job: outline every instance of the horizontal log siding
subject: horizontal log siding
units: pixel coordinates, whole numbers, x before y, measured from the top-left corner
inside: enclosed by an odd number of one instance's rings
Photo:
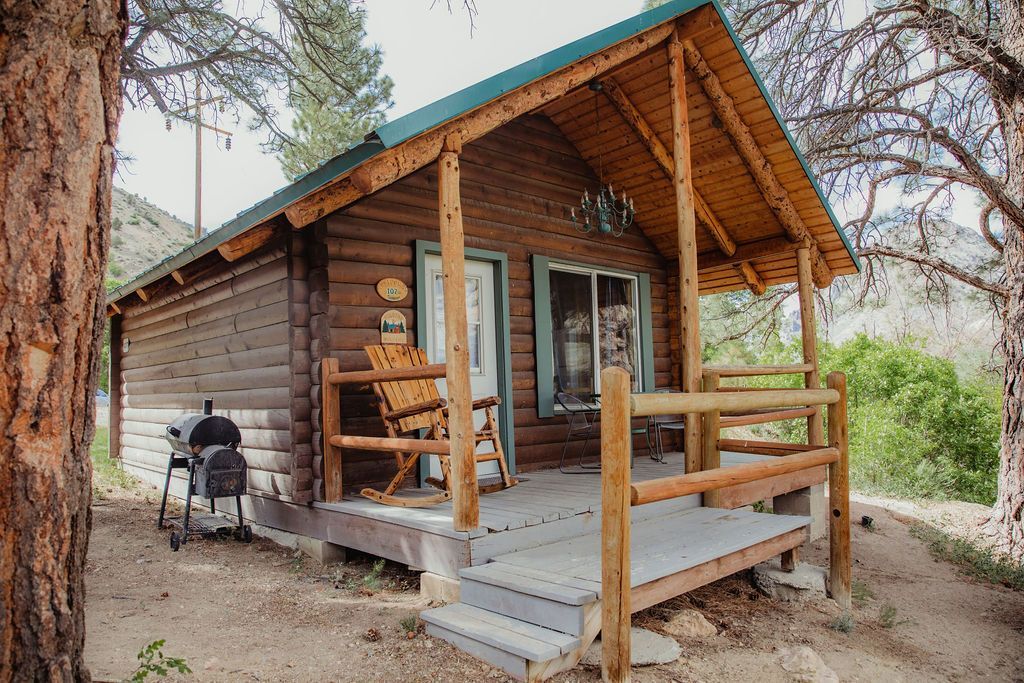
[[[671,360],[666,263],[636,226],[622,238],[583,236],[569,222],[569,208],[576,205],[584,186],[594,190],[598,179],[549,119],[526,116],[465,147],[461,159],[461,193],[467,247],[499,251],[508,254],[513,393],[517,467],[522,472],[556,466],[567,427],[565,418],[542,419],[537,417],[531,260],[534,254],[651,274],[656,385],[665,387],[678,382]],[[416,343],[414,245],[416,240],[438,241],[436,167],[432,165],[361,201],[322,220],[326,290],[311,294],[311,337],[325,345],[344,371],[370,368],[362,346],[379,342],[378,325],[381,313],[392,308],[402,311],[409,322],[409,343]],[[394,473],[394,460],[381,454],[347,450],[344,455],[345,489],[385,484]],[[345,390],[342,397],[343,433],[382,435],[382,425],[369,395]],[[382,278],[395,277],[411,287],[407,299],[390,305],[376,294],[374,285]],[[321,470],[318,441],[314,440],[314,472],[319,481]]]
[[[204,397],[213,397],[215,412],[236,421],[242,433],[242,450],[249,467],[248,488],[249,494],[302,503],[310,500],[312,483],[308,389],[308,338],[308,295],[305,289],[305,270],[291,266],[290,247],[273,244],[244,259],[208,271],[205,275],[144,304],[125,309],[121,322],[122,339],[130,340],[129,350],[121,355],[120,390],[120,454],[126,467],[164,473],[169,449],[163,436],[166,425],[183,412],[200,412]],[[292,421],[291,410],[305,406],[306,420]]]

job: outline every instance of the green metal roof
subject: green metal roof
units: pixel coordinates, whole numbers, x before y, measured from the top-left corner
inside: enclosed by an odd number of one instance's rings
[[[721,19],[833,223],[858,271],[860,263],[831,207],[737,35],[728,20],[718,0],[672,0],[665,4],[622,21],[493,76],[380,126],[359,143],[298,178],[266,199],[241,212],[234,218],[177,254],[165,259],[108,294],[107,303],[114,302],[213,251],[223,243],[285,210],[291,204],[335,180],[384,150],[398,146],[406,141],[583,58],[704,5],[712,5]]]

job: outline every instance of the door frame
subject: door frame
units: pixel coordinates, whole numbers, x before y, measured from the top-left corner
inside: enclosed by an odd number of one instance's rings
[[[501,403],[497,408],[500,437],[509,473],[515,475],[516,469],[514,434],[514,410],[512,384],[512,370],[508,271],[508,255],[502,252],[472,248],[464,248],[465,259],[492,263],[494,275],[495,337],[500,348],[496,349],[497,355],[498,390]],[[440,243],[426,240],[416,240],[414,272],[415,282],[414,296],[415,300],[417,345],[425,346],[426,336],[419,333],[427,318],[427,303],[430,290],[425,264],[426,255],[441,255]],[[426,476],[426,467],[420,467],[420,480],[422,485]]]

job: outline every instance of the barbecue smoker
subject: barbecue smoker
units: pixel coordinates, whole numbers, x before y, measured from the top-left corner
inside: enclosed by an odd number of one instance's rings
[[[212,415],[212,399],[205,399],[202,414],[187,413],[178,417],[167,427],[165,436],[172,449],[169,459],[158,524],[161,529],[167,524],[179,530],[171,532],[170,547],[175,552],[195,533],[205,538],[232,535],[247,543],[252,541],[252,528],[242,522],[241,498],[246,492],[246,461],[238,451],[241,437],[238,427],[228,418]],[[183,516],[165,517],[167,498],[173,469],[188,469],[185,509]],[[238,518],[237,525],[224,516],[216,514],[215,499],[234,496]],[[210,514],[191,514],[192,495],[209,498]]]

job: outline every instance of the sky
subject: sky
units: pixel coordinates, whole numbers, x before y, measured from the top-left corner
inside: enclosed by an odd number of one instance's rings
[[[384,54],[383,71],[394,80],[394,107],[387,113],[390,121],[464,87],[640,12],[642,0],[515,0],[475,0],[479,11],[471,36],[468,16],[460,10],[461,0],[452,0],[453,12],[449,14],[445,0],[439,0],[431,10],[431,0],[366,0],[368,41],[380,44]],[[119,147],[135,159],[115,177],[115,184],[191,223],[194,213],[195,134],[192,128],[177,122],[168,133],[163,116],[154,111],[146,112],[125,108],[120,128]],[[203,134],[203,225],[207,230],[217,227],[288,183],[275,157],[261,152],[262,133],[248,133],[244,122],[220,121],[217,126],[234,132],[230,152],[210,131]]]
[[[430,0],[366,0],[368,41],[379,44],[384,54],[383,71],[394,80],[394,107],[387,113],[390,121],[469,85],[640,12],[643,0],[475,0],[479,11],[472,33],[460,0],[450,0],[454,10],[449,14],[445,0],[437,0],[432,9]],[[114,183],[190,223],[194,212],[195,134],[189,126],[176,122],[169,133],[165,129],[164,118],[157,112],[125,109],[120,127],[119,148],[135,160],[121,169]],[[230,152],[216,134],[204,132],[203,155],[203,228],[214,229],[288,183],[275,157],[260,150],[265,134],[248,132],[245,122],[221,121],[216,125],[234,132]],[[954,206],[952,220],[975,228],[978,210],[974,196],[966,196]],[[892,205],[903,199],[894,188],[880,192],[879,206]],[[846,210],[858,212],[855,205],[835,208],[842,222]]]

